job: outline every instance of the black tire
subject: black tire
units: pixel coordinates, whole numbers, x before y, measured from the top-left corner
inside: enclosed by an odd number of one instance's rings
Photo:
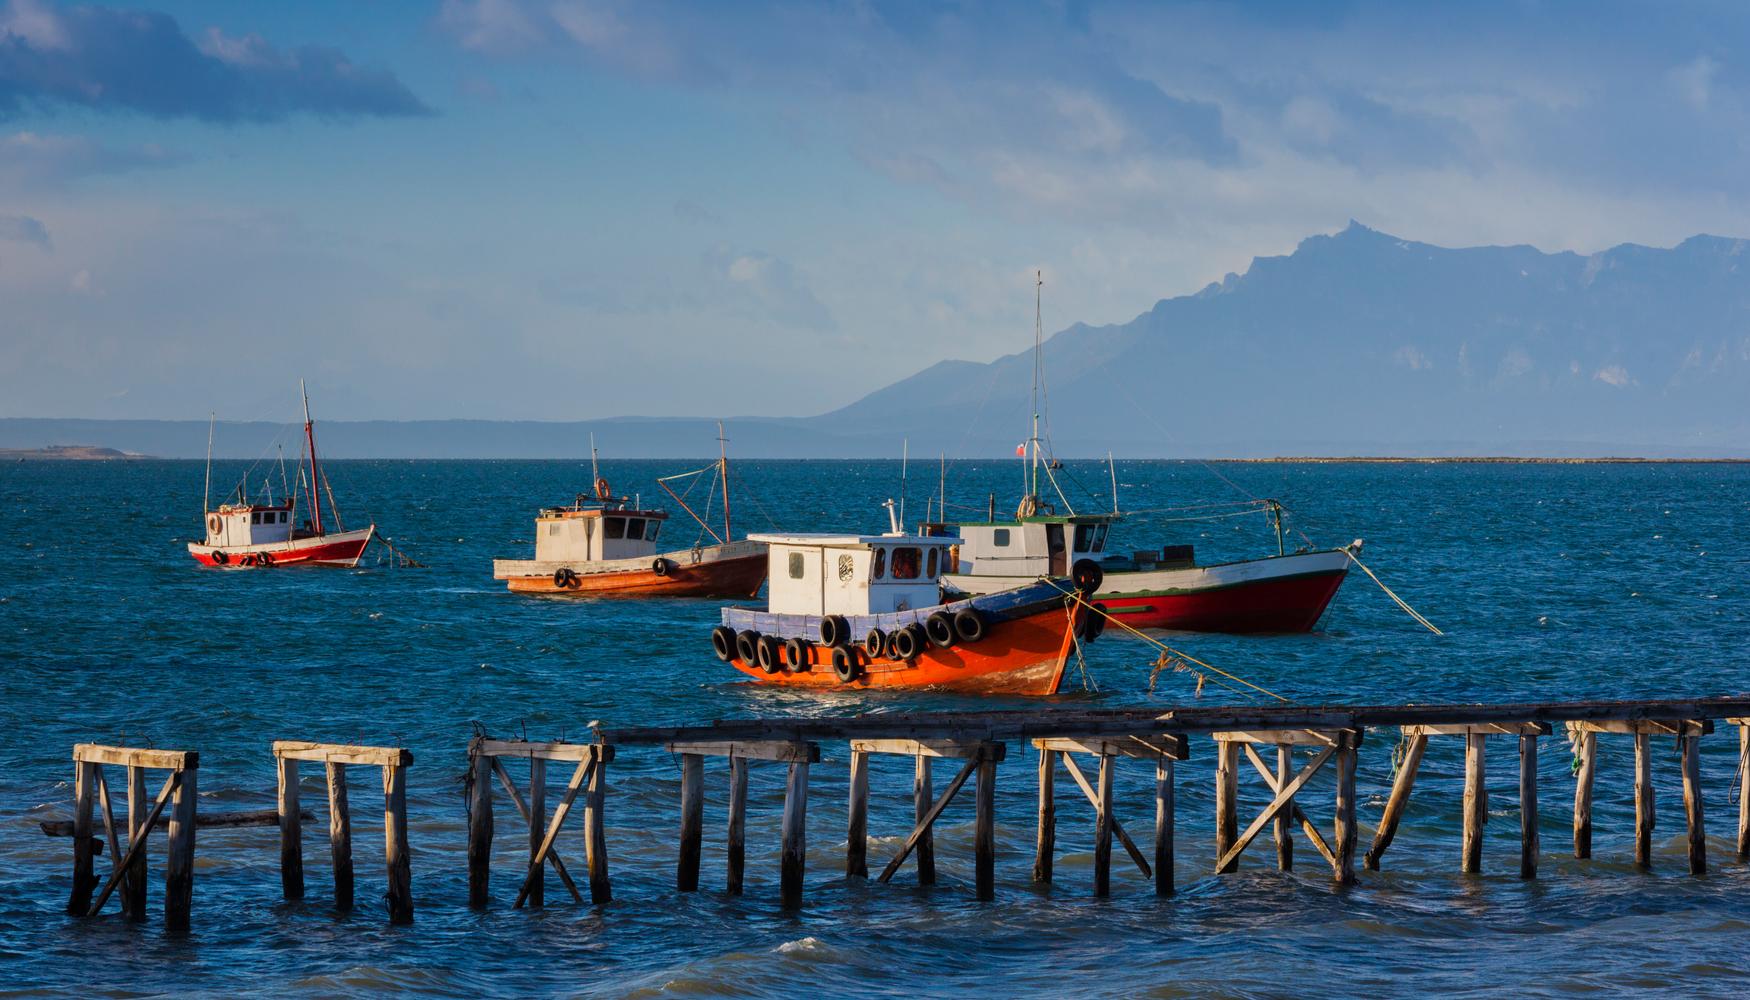
[[[781,671],[784,665],[782,657],[782,647],[777,637],[767,635],[759,639],[756,650],[758,664],[763,671],[768,674],[775,674]]]
[[[215,550],[212,554],[212,559],[216,565],[223,566],[228,563],[228,554],[221,550]]]
[[[722,662],[728,662],[734,659],[736,655],[736,634],[734,630],[726,626],[720,626],[712,630],[711,641],[714,653]]]
[[[275,560],[271,553],[263,552],[258,557],[259,564],[263,566],[274,566]]]
[[[658,557],[653,561],[651,569],[654,574],[659,577],[667,577],[672,567],[670,561],[663,557]]]
[[[736,639],[736,649],[738,658],[744,663],[750,666],[758,665],[758,645],[761,637],[759,633],[749,630],[745,630],[738,633]]]
[[[833,648],[831,660],[835,676],[843,683],[850,683],[857,679],[862,673],[862,667],[855,652],[846,646],[838,646]]]
[[[961,643],[972,643],[980,641],[988,633],[984,616],[975,608],[968,607],[962,609],[955,614],[953,622],[956,635]]]
[[[803,672],[808,672],[811,668],[808,651],[809,645],[808,641],[800,637],[792,637],[785,642],[785,652],[786,660],[792,671]]]
[[[1087,617],[1081,637],[1084,642],[1092,641],[1100,637],[1106,629],[1108,618],[1108,609],[1104,604],[1096,603],[1086,609]]]
[[[850,639],[848,621],[841,615],[828,615],[821,619],[819,630],[821,643],[830,646],[838,646],[848,643]]]
[[[946,649],[953,645],[956,638],[956,633],[952,619],[947,613],[938,611],[929,615],[924,624],[924,632],[929,641],[938,648]]]
[[[878,628],[871,628],[866,635],[862,645],[865,654],[872,659],[878,659],[883,656],[887,648],[888,636]]]
[[[889,636],[887,649],[890,659],[909,661],[913,659],[921,652],[925,641],[922,637],[920,629],[914,623],[892,632]]]
[[[1075,588],[1085,596],[1092,596],[1103,583],[1103,571],[1098,563],[1090,559],[1079,559],[1071,566],[1071,578]]]
[[[564,588],[566,585],[566,576],[569,570],[563,567],[554,571],[552,579],[553,583],[556,588]]]

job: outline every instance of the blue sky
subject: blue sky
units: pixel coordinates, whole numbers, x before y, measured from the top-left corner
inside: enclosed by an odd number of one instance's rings
[[[438,3],[57,5],[36,0],[0,0],[0,416],[285,418],[305,376],[322,415],[344,419],[444,417],[566,419],[624,415],[805,415],[833,408],[943,358],[991,359],[1031,340],[1031,271],[1044,269],[1046,327],[1119,321],[1354,218],[1401,236],[1446,245],[1517,243],[1586,252],[1629,241],[1669,246],[1696,232],[1750,235],[1750,13],[1741,4],[1276,4],[970,3],[688,4],[586,0],[448,0]]]

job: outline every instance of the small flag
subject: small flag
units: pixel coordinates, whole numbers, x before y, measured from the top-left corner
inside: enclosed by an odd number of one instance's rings
[[[1017,445],[1014,453],[1019,457],[1025,457],[1026,451],[1026,443],[1022,443]]]

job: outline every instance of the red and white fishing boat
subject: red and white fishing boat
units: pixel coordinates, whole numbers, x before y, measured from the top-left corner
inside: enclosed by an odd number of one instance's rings
[[[1081,607],[1060,584],[1034,579],[1012,590],[943,603],[936,580],[958,538],[894,533],[879,535],[796,533],[749,536],[769,546],[768,609],[726,608],[711,638],[715,655],[760,682],[809,689],[938,688],[981,694],[1053,695],[1060,690],[1078,635],[1085,642],[1097,636],[1105,620]],[[1091,562],[1078,568],[1085,583],[1097,587],[1098,569]]]
[[[748,597],[757,593],[767,577],[766,544],[752,539],[732,541],[726,452],[721,452],[711,493],[721,484],[723,508],[722,536],[701,518],[668,483],[705,473],[706,468],[657,480],[702,529],[698,542],[689,548],[658,552],[657,542],[669,514],[661,509],[646,509],[632,497],[616,496],[597,468],[592,440],[593,497],[579,494],[569,505],[541,509],[535,523],[535,558],[531,560],[494,560],[494,576],[514,592],[591,597]]]
[[[377,530],[374,523],[362,529],[344,530],[327,478],[318,463],[312,421],[309,414],[308,398],[300,383],[304,410],[304,457],[300,458],[296,485],[287,500],[275,504],[269,491],[265,502],[257,502],[250,497],[247,478],[238,486],[236,503],[225,503],[214,509],[204,502],[205,541],[188,543],[188,552],[203,565],[228,569],[282,567],[296,565],[355,567]],[[211,477],[211,432],[210,428],[207,473],[209,494]],[[329,520],[324,520],[321,500],[327,495]],[[300,520],[300,511],[307,512],[307,518]]]

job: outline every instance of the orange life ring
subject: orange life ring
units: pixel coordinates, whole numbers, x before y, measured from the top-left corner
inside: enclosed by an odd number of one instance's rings
[[[221,524],[220,518],[216,515],[209,515],[207,519],[207,526],[210,533],[219,533]]]
[[[595,481],[594,488],[597,499],[604,500],[610,499],[612,494],[608,481],[605,477],[598,477]]]

